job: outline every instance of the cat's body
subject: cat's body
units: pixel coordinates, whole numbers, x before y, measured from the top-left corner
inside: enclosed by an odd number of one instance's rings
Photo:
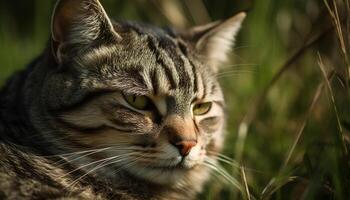
[[[0,157],[1,161],[0,172],[0,186],[1,190],[0,195],[0,199],[92,199],[97,200],[118,199],[133,200],[137,199],[141,200],[146,199],[193,199],[195,194],[191,188],[174,188],[164,187],[136,179],[128,175],[118,176],[118,180],[110,182],[105,180],[101,180],[91,176],[85,177],[85,179],[73,185],[69,185],[84,172],[79,171],[74,175],[62,178],[67,172],[75,169],[71,166],[57,167],[54,161],[40,157],[30,153],[20,151],[16,148],[2,144],[0,147]]]
[[[244,14],[239,15],[224,22],[195,28],[188,32],[177,32],[134,23],[112,23],[97,0],[61,0],[56,7],[53,19],[52,38],[47,50],[24,71],[12,77],[0,94],[0,199],[193,199],[202,189],[204,183],[208,180],[211,168],[215,165],[215,153],[219,152],[222,146],[224,121],[222,92],[215,78],[216,68],[229,48],[234,35],[238,30]]]

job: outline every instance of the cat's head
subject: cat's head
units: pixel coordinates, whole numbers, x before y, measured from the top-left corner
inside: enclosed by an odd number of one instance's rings
[[[219,66],[226,58],[245,15],[241,13],[227,20],[193,28],[186,31],[175,31],[171,29],[162,29],[136,23],[112,22],[101,5],[97,0],[62,0],[57,4],[52,21],[52,47],[51,52],[56,64],[52,66],[45,66],[44,80],[35,96],[36,102],[33,117],[43,130],[43,135],[72,150],[86,152],[84,159],[66,158],[74,163],[89,162],[93,164],[86,166],[87,172],[95,167],[103,169],[113,174],[120,170],[125,171],[137,177],[154,183],[171,184],[187,179],[191,181],[191,173],[204,168],[206,159],[220,150],[223,142],[224,112],[224,98],[216,76]]]

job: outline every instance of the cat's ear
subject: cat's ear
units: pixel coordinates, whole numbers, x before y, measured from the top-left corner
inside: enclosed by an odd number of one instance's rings
[[[216,73],[220,64],[224,63],[227,59],[227,55],[231,50],[234,44],[236,36],[247,13],[242,12],[226,20],[222,21],[215,22],[205,25],[195,27],[191,29],[188,35],[196,50],[213,69]]]
[[[85,47],[99,39],[122,39],[115,31],[111,22],[104,9],[98,0],[59,0],[55,7],[51,26],[52,40],[53,52],[58,61],[61,61],[66,49],[77,49]]]

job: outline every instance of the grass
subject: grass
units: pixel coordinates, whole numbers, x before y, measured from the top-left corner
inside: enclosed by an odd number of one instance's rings
[[[204,192],[198,199],[278,199],[346,199],[350,194],[350,173],[348,148],[350,123],[350,69],[349,58],[350,8],[348,0],[280,0],[223,0],[219,1],[199,0],[188,1],[184,0],[163,1],[159,0],[145,1],[101,0],[111,17],[121,19],[130,19],[155,23],[159,25],[172,24],[185,27],[198,23],[225,18],[240,10],[249,10],[247,19],[238,38],[231,64],[226,66],[218,77],[224,88],[228,109],[228,125],[226,143],[221,165],[237,182],[240,191],[231,184],[221,184],[214,178],[206,187]],[[50,14],[54,1],[27,0],[20,4],[8,1],[0,3],[0,84],[15,71],[22,68],[33,58],[39,54],[46,44],[49,33]]]

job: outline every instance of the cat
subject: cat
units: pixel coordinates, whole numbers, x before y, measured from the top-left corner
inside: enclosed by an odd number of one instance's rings
[[[216,163],[216,155],[222,148],[224,140],[225,114],[225,104],[222,91],[216,79],[216,75],[232,46],[246,14],[242,12],[228,19],[184,30],[157,27],[134,22],[112,21],[98,0],[58,0],[53,13],[50,40],[44,52],[25,69],[11,77],[0,93],[0,199],[179,199],[195,199],[209,178],[211,170]]]

